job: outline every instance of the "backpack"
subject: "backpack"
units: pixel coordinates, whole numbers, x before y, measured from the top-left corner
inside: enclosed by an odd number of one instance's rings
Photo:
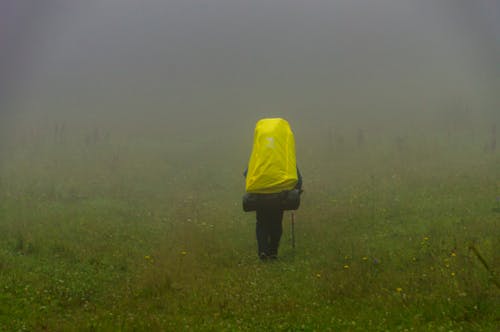
[[[258,121],[255,128],[253,145],[246,176],[246,192],[263,194],[276,193],[286,190],[291,190],[296,186],[298,179],[296,163],[295,146],[295,142],[293,133],[287,121],[280,118],[272,118],[270,119],[262,119]]]
[[[298,177],[296,163],[295,142],[293,133],[288,122],[281,118],[267,118],[258,121],[255,128],[253,146],[247,170],[245,187],[246,193],[243,197],[243,210],[247,212],[256,210],[258,208],[279,208],[285,210],[294,210],[298,208],[300,204],[300,190],[295,189],[298,181]]]
[[[246,212],[254,211],[260,208],[272,208],[284,210],[298,210],[300,203],[300,189],[294,189],[292,190],[286,190],[279,193],[267,194],[262,194],[246,193],[243,197],[243,210]]]

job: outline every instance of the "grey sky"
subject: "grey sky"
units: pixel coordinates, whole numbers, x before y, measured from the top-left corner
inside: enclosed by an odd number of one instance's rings
[[[264,114],[275,111],[360,113],[371,112],[409,112],[460,100],[477,107],[491,108],[499,105],[500,6],[497,0],[458,1],[404,0],[311,0],[244,1],[226,0],[159,0],[23,1],[3,0],[0,9],[0,39],[2,54],[0,59],[1,117],[8,112],[31,112],[34,104],[42,112],[59,108],[67,112],[86,113],[119,112],[158,114],[211,114],[216,117],[226,114]]]

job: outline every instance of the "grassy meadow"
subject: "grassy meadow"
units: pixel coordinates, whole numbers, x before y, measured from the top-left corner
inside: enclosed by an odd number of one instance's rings
[[[435,331],[498,331],[500,324],[500,291],[492,279],[500,273],[500,154],[484,148],[490,129],[407,131],[398,134],[371,131],[316,129],[290,122],[296,130],[298,162],[305,180],[301,208],[295,212],[296,249],[291,249],[290,212],[285,212],[283,237],[277,262],[262,262],[257,259],[254,213],[244,213],[240,207],[244,186],[242,173],[250,153],[252,129],[190,138],[169,137],[167,133],[129,137],[97,128],[55,128],[51,125],[40,131],[20,133],[12,144],[5,144],[0,156],[0,331]],[[473,245],[489,266],[491,274],[469,247]]]

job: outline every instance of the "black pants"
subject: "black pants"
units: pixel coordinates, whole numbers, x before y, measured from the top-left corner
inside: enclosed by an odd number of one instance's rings
[[[256,234],[258,246],[258,253],[260,257],[276,257],[278,253],[278,249],[282,233],[282,228],[283,210],[274,208],[264,208],[256,210]]]

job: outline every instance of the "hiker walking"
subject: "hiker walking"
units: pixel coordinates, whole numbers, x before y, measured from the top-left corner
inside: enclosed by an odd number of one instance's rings
[[[300,194],[302,190],[302,178],[296,163],[294,137],[288,122],[280,118],[266,118],[258,121],[255,128],[252,152],[248,166],[244,173],[246,180],[246,193],[243,199],[243,210],[248,211],[256,211],[256,234],[259,258],[263,260],[277,258],[279,245],[283,230],[282,223],[284,210],[294,210],[298,208],[300,203]]]

